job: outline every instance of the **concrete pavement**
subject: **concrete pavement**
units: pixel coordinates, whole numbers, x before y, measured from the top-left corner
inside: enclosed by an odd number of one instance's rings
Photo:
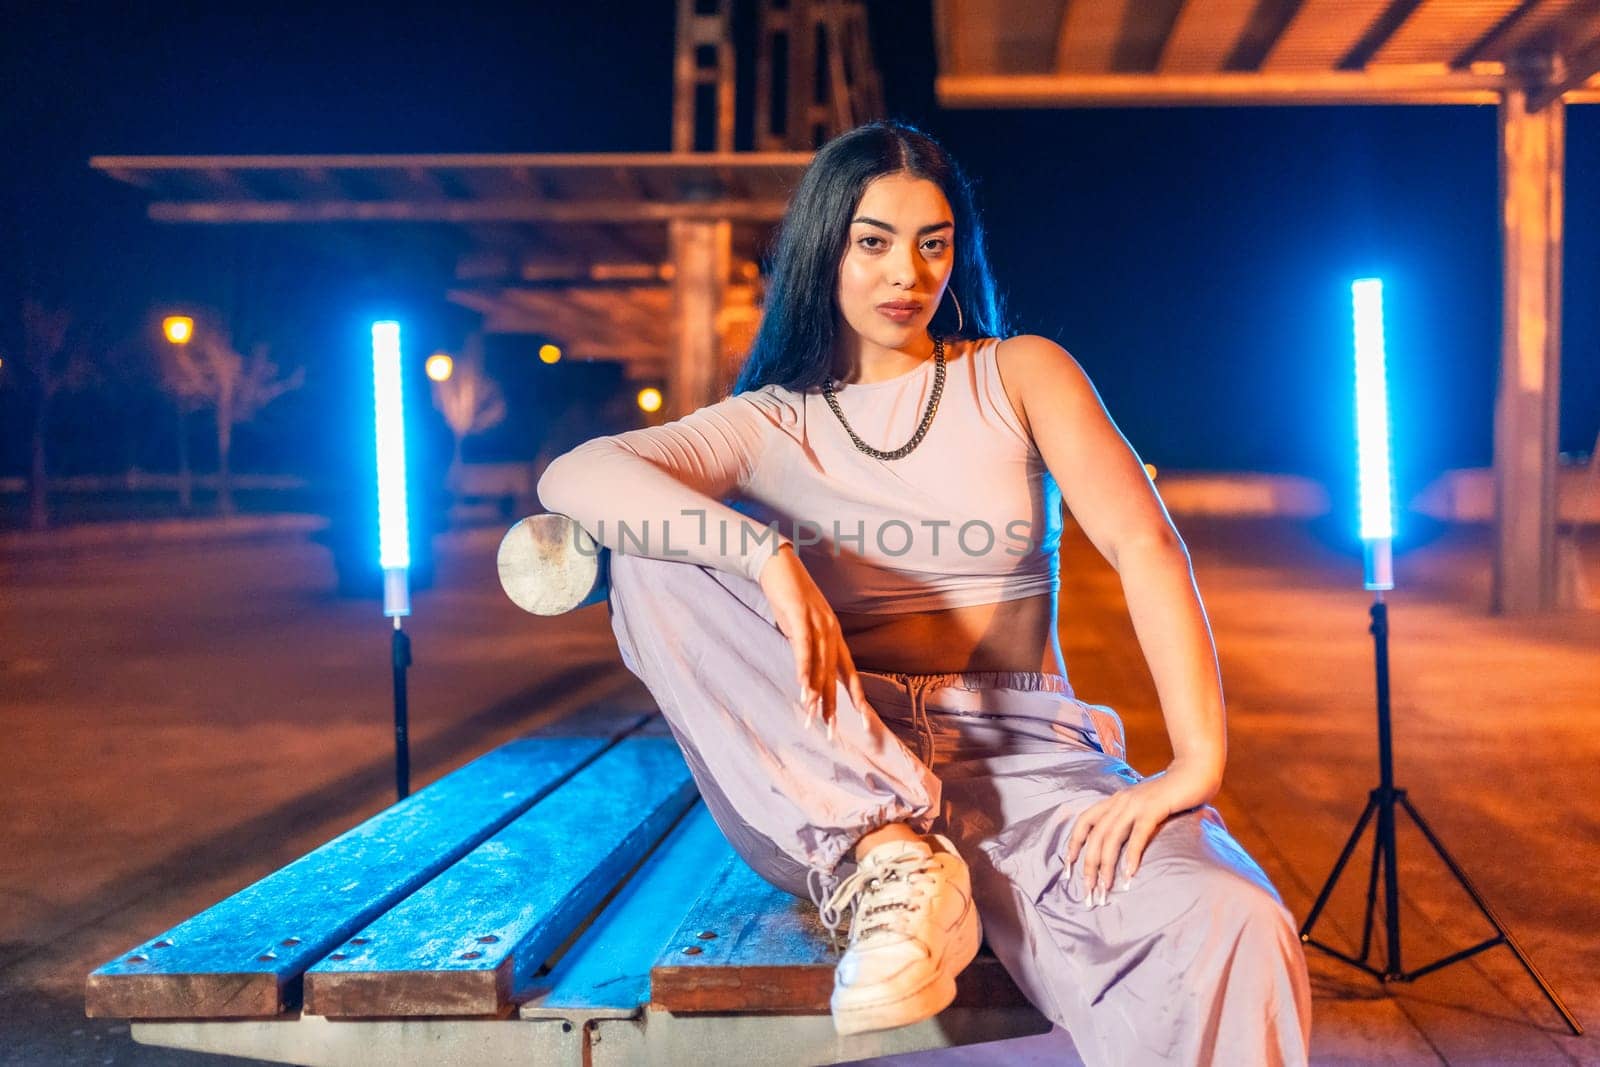
[[[337,600],[327,550],[296,536],[249,542],[138,545],[110,554],[0,556],[0,728],[6,741],[0,833],[0,1063],[223,1063],[133,1044],[125,1024],[82,1017],[83,976],[119,951],[250,883],[386,806],[393,798],[387,626],[374,602]],[[1400,557],[1391,613],[1397,779],[1581,1020],[1600,1027],[1600,817],[1591,798],[1600,742],[1600,614],[1517,621],[1486,616],[1488,545],[1483,529],[1464,528]],[[1230,766],[1217,808],[1303,918],[1377,778],[1368,607],[1356,560],[1329,550],[1291,521],[1180,520],[1219,643],[1229,704]],[[602,606],[552,621],[520,614],[497,589],[490,536],[443,541],[436,588],[416,596],[411,697],[414,789],[498,743],[609,695],[638,700],[642,692],[620,665]],[[1571,1038],[1503,947],[1409,985],[1387,989],[1313,950],[1315,1063],[1600,1063],[1600,1042]],[[1168,757],[1158,706],[1112,572],[1070,525],[1063,553],[1062,640],[1074,685],[1085,699],[1114,705],[1128,722],[1132,764],[1149,774]],[[1403,923],[1408,968],[1484,938],[1488,927],[1402,822]],[[1331,941],[1356,931],[1367,867],[1363,848],[1317,935]],[[1053,1053],[1038,1044],[925,1062],[1049,1062]],[[1600,588],[1600,542],[1583,546],[1592,584]]]

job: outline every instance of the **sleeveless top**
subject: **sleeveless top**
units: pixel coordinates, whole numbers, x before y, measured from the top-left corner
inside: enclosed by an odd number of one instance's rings
[[[998,602],[1058,590],[1061,502],[1058,487],[1003,390],[997,359],[998,338],[947,345],[945,383],[937,410],[922,441],[906,457],[882,461],[858,450],[819,390],[800,393],[774,385],[752,392],[784,434],[763,455],[746,490],[748,513],[764,522],[776,520],[836,612],[894,613]],[[877,383],[834,385],[835,396],[851,428],[868,445],[884,452],[902,446],[919,426],[934,384],[935,364],[931,358],[912,371]]]
[[[947,344],[945,386],[929,429],[914,451],[897,460],[879,460],[857,449],[819,389],[799,392],[774,384],[732,396],[668,423],[591,440],[553,461],[539,481],[539,497],[547,508],[567,514],[612,550],[684,558],[756,577],[779,541],[790,541],[835,612],[887,614],[999,602],[1059,590],[1059,545],[1063,518],[1059,489],[1002,387],[996,357],[998,338]],[[931,358],[911,372],[870,384],[835,384],[835,396],[851,427],[869,446],[887,452],[903,445],[919,425],[935,380]],[[707,537],[707,520],[776,532],[778,539],[753,546],[737,537]],[[653,548],[618,536],[618,524],[655,526]],[[666,551],[664,519],[690,512],[694,518],[675,519]]]

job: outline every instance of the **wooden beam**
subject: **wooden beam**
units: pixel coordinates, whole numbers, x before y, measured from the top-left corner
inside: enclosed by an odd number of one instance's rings
[[[1521,0],[1517,7],[1506,13],[1487,31],[1471,44],[1456,54],[1449,63],[1453,70],[1466,70],[1474,62],[1504,41],[1512,31],[1522,24],[1527,15],[1540,6],[1542,0]]]
[[[1501,375],[1495,409],[1494,444],[1495,494],[1495,547],[1491,609],[1498,614],[1549,612],[1557,603],[1554,532],[1556,517],[1555,483],[1559,395],[1565,107],[1558,99],[1539,111],[1531,111],[1525,90],[1507,90],[1499,111],[1504,280]]]
[[[1097,0],[1068,0],[1063,9],[1057,31],[1055,71],[1065,74],[1106,70],[1110,68],[1118,39],[1135,6],[1124,0],[1101,2]]]
[[[1164,73],[1191,74],[1210,74],[1219,70],[1244,28],[1250,15],[1249,8],[1229,0],[1187,0],[1164,44],[1157,69]]]
[[[1303,0],[1257,0],[1251,19],[1224,64],[1224,70],[1232,72],[1249,72],[1258,71],[1299,11]]]
[[[1131,7],[1126,11],[1112,58],[1112,71],[1126,73],[1155,71],[1159,67],[1162,56],[1185,5],[1185,0],[1142,0],[1136,7]]]
[[[618,167],[612,169],[612,176],[618,186],[629,199],[641,200],[646,198],[646,192],[637,174],[625,167]]]
[[[1367,31],[1338,63],[1338,69],[1346,71],[1359,71],[1365,69],[1374,56],[1391,40],[1409,18],[1422,4],[1424,0],[1392,0],[1387,8],[1369,27]]]
[[[325,155],[287,156],[233,155],[209,156],[91,156],[90,167],[102,170],[120,169],[125,170],[227,168],[270,170],[289,169],[403,169],[411,167],[469,169],[500,169],[522,167],[530,170],[627,167],[657,169],[727,166],[756,172],[777,167],[802,168],[811,161],[812,152],[773,151],[764,152],[595,153],[507,154]]]
[[[1583,85],[1600,71],[1600,36],[1564,60],[1567,72],[1557,81],[1530,94],[1528,105],[1530,111],[1539,111],[1565,94]]]
[[[423,167],[411,167],[404,170],[405,182],[416,195],[425,200],[435,200],[448,198],[447,192],[435,172]]]
[[[969,76],[940,76],[935,80],[939,105],[951,108],[1264,105],[1497,103],[1508,82],[1502,75],[1444,71],[1437,66],[1423,69],[1370,69],[1366,71],[1258,72],[1230,72],[1213,74]]]
[[[547,202],[520,200],[471,201],[339,200],[291,202],[237,201],[163,201],[151,203],[148,216],[155,221],[201,223],[299,223],[353,221],[394,222],[484,222],[488,221],[630,223],[732,219],[771,222],[781,220],[786,204],[782,201],[714,201],[671,203],[641,202]]]
[[[1530,50],[1567,56],[1578,50],[1582,43],[1600,34],[1600,0],[1573,0],[1569,7],[1536,31],[1523,45]]]
[[[211,169],[203,173],[203,179],[209,188],[221,189],[226,197],[234,199],[251,199],[259,196],[261,191],[247,183],[239,172],[220,169]]]

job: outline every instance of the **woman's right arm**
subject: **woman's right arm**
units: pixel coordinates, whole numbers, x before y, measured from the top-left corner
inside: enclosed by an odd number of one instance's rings
[[[735,395],[664,424],[592,439],[553,459],[538,481],[537,494],[545,509],[571,517],[600,543],[616,552],[692,562],[758,579],[765,563],[790,539],[729,507],[722,498],[746,486],[770,438],[770,420],[754,400]]]
[[[592,439],[553,460],[537,483],[538,498],[548,510],[568,515],[608,549],[652,557],[687,560],[743,575],[761,584],[780,630],[791,643],[806,721],[820,717],[832,736],[836,710],[835,681],[843,682],[866,722],[867,699],[835,614],[795,552],[790,539],[723,504],[722,497],[747,486],[775,427],[760,403],[741,393],[665,424]]]

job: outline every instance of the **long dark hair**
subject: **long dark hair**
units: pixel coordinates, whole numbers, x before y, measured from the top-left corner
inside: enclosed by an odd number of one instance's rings
[[[830,373],[836,334],[836,290],[852,214],[870,182],[883,175],[901,173],[932,181],[939,187],[953,210],[955,262],[949,286],[960,303],[964,325],[958,333],[954,301],[942,300],[929,327],[935,335],[950,338],[1005,337],[1002,301],[995,289],[969,181],[955,160],[933,139],[910,124],[880,120],[858,127],[830,140],[816,152],[790,200],[776,238],[759,331],[732,391],[736,394],[775,383],[798,392],[820,387]]]

